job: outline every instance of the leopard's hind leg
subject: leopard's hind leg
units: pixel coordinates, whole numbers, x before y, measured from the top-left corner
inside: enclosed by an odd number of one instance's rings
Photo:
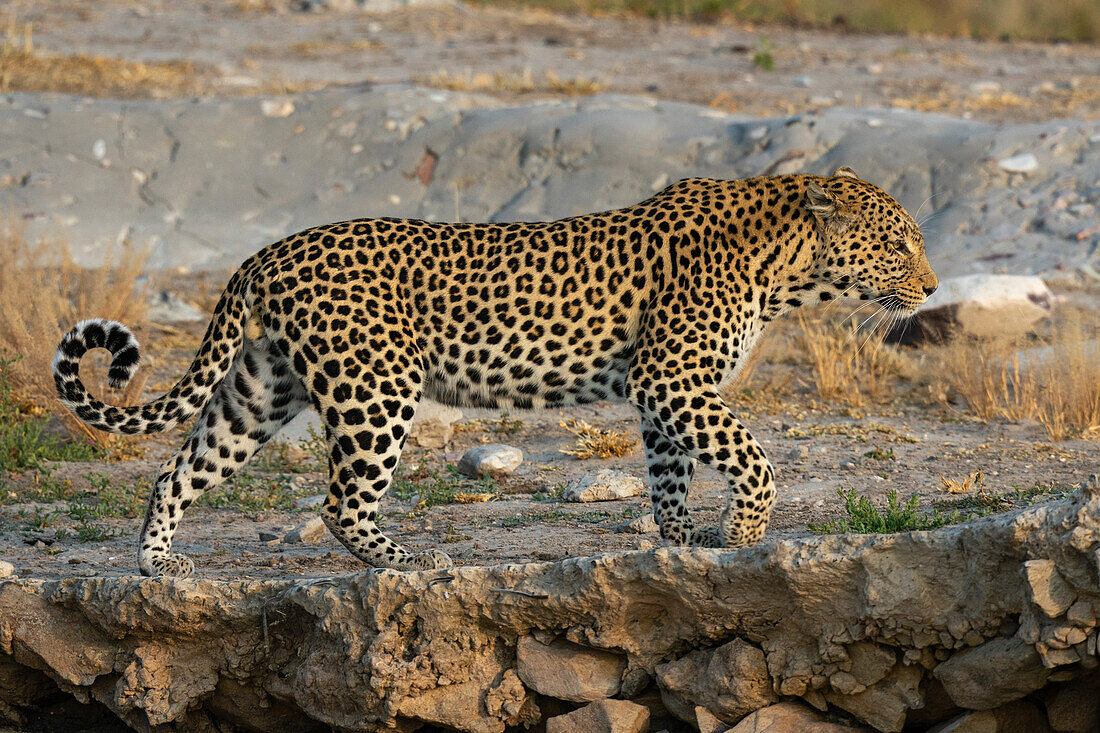
[[[324,349],[309,349],[319,357],[314,360],[293,358],[291,362],[309,391],[324,424],[329,451],[330,491],[322,510],[322,517],[329,530],[353,555],[373,567],[412,570],[451,567],[451,559],[442,551],[430,550],[414,554],[389,538],[378,527],[380,501],[389,488],[420,398],[424,367],[409,322],[399,313],[379,315],[345,306],[366,337],[340,334],[330,327],[326,333]]]
[[[187,440],[178,452],[163,464],[150,497],[142,530],[139,554],[139,568],[144,575],[189,576],[193,570],[193,562],[183,555],[171,552],[174,533],[187,507],[205,492],[228,479],[244,464],[286,423],[308,405],[308,396],[297,377],[290,370],[286,359],[275,351],[267,338],[246,342],[235,363],[206,406]]]

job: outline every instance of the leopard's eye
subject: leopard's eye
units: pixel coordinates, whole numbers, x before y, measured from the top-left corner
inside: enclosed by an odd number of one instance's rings
[[[890,245],[893,250],[906,254],[912,254],[912,248],[908,240],[904,238],[900,238],[891,241]]]

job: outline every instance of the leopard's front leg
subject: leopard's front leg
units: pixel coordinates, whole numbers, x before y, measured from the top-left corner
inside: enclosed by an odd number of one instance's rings
[[[765,533],[775,500],[774,473],[762,449],[716,393],[712,391],[695,396],[681,414],[669,415],[669,410],[659,409],[643,418],[643,429],[649,460],[654,513],[663,537],[676,544],[735,547],[757,543]],[[687,510],[687,491],[696,461],[712,466],[727,477],[730,491],[716,531],[694,527]]]
[[[665,314],[658,310],[644,331],[627,380],[627,395],[641,411],[655,518],[664,538],[675,544],[733,547],[757,543],[764,535],[776,497],[773,470],[762,449],[721,398],[717,390],[727,361],[737,356],[714,351],[712,342],[693,332],[699,321],[690,318],[690,306],[681,301],[680,308]],[[696,462],[711,466],[726,476],[730,489],[717,531],[694,527],[687,509],[687,493]]]

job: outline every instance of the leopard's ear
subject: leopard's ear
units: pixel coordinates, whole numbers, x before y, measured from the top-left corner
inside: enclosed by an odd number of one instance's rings
[[[838,168],[832,173],[832,177],[844,177],[856,179],[858,180],[858,176],[853,169],[847,166],[843,166]]]
[[[834,194],[824,189],[818,181],[812,180],[807,184],[805,207],[815,218],[821,226],[837,234],[844,232],[851,224],[853,220],[845,205],[837,199]]]

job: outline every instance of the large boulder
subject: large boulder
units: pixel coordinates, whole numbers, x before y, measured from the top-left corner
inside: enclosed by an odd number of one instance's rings
[[[666,707],[681,720],[693,722],[697,719],[695,708],[700,706],[727,723],[733,724],[753,711],[777,702],[778,696],[773,688],[763,650],[741,639],[734,640],[714,649],[699,650],[666,664],[660,665],[656,668],[657,679]]]
[[[1055,298],[1041,278],[1032,276],[975,274],[943,279],[935,293],[922,305],[911,319],[894,327],[886,339],[898,343],[943,342],[961,335],[984,338],[1020,336],[1028,332],[1040,321],[1050,315]]]
[[[623,674],[626,668],[626,659],[622,656],[595,649],[587,648],[559,639],[547,645],[531,637],[521,637],[517,643],[517,668],[520,679],[529,687],[546,696],[573,702],[588,702],[617,695],[620,691]]]

